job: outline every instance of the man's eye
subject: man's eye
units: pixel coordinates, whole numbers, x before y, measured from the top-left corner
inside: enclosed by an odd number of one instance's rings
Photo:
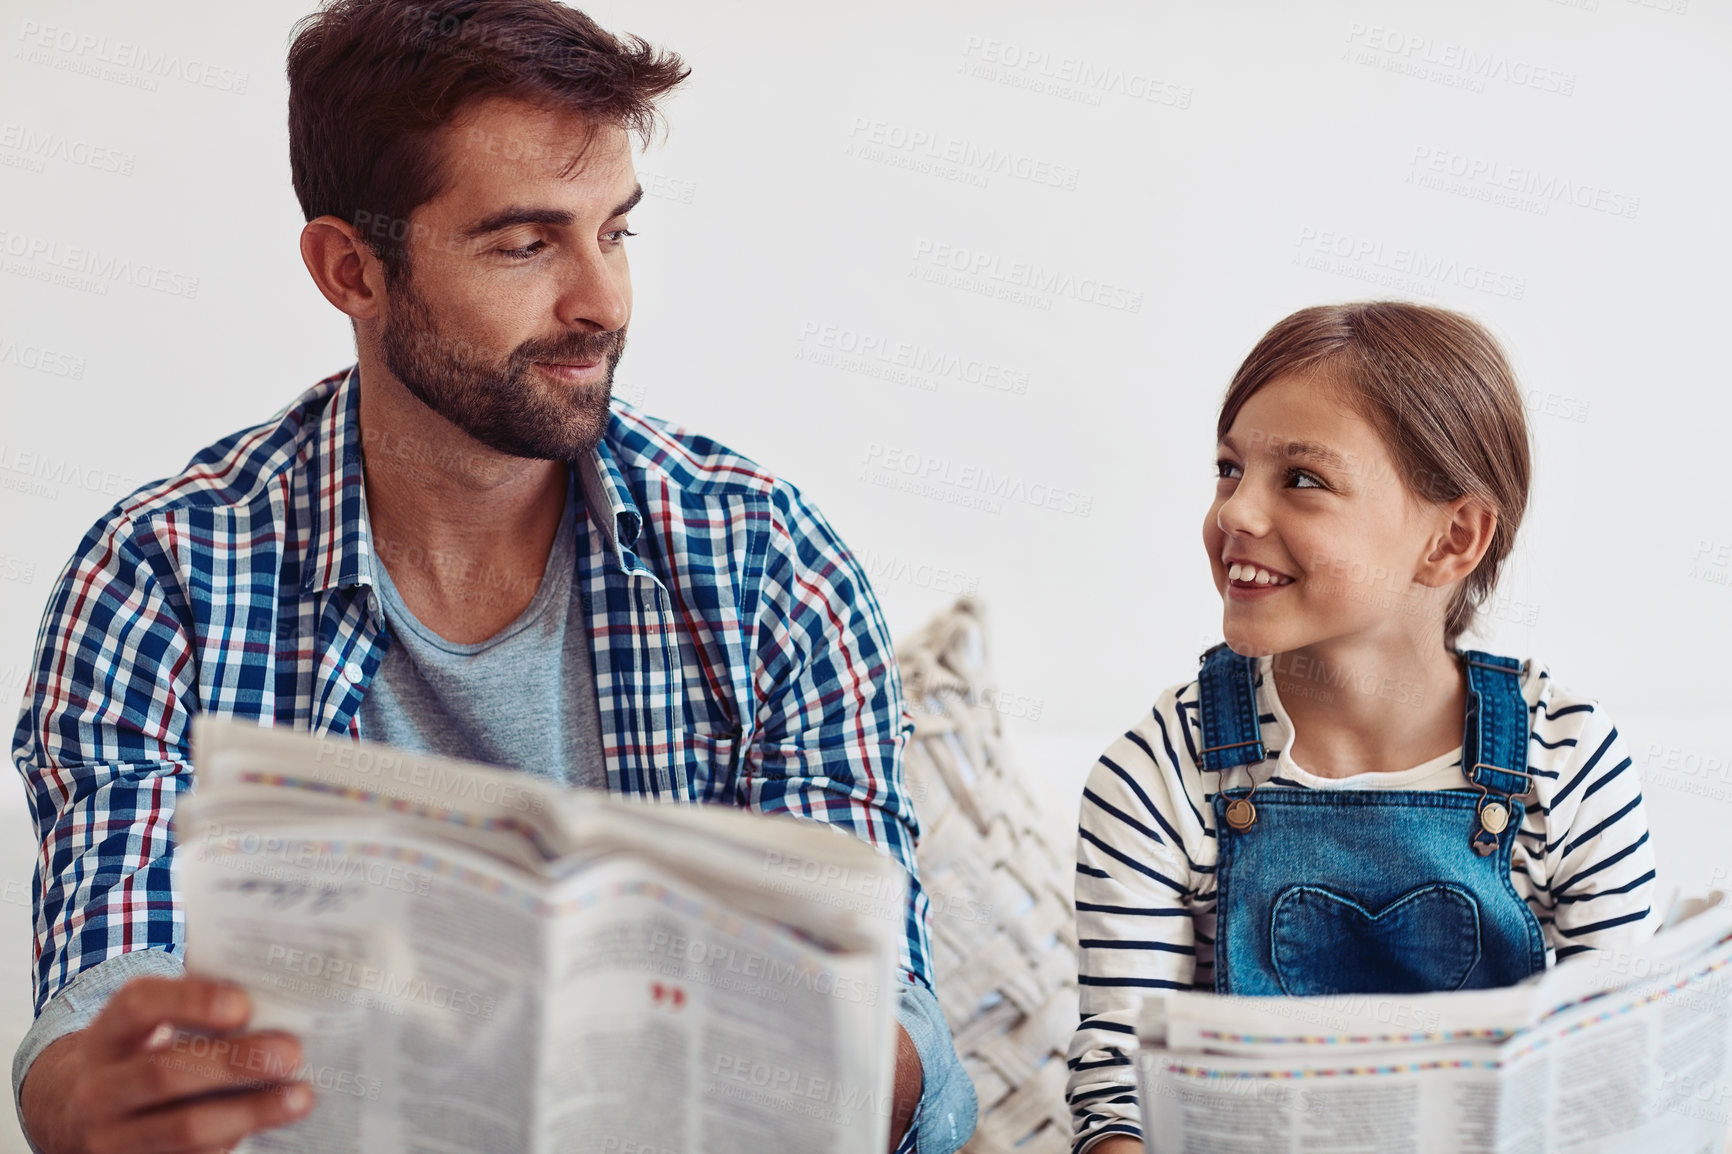
[[[527,259],[532,257],[545,246],[545,242],[539,239],[519,248],[498,250],[503,254],[514,259]]]
[[[603,236],[616,243],[627,237],[640,235],[625,228],[621,228],[604,233]]]

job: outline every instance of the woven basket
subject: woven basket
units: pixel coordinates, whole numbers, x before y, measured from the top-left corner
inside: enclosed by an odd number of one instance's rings
[[[1039,802],[1007,753],[984,643],[985,624],[979,604],[965,597],[898,648],[897,656],[916,729],[905,756],[906,778],[922,830],[917,855],[920,877],[932,900],[932,933],[936,992],[979,1098],[979,1125],[965,1151],[983,1154],[1064,1154],[1071,1146],[1071,1120],[1065,1100],[1066,1050],[1078,1022],[1077,955],[1072,887],[1073,853],[1051,844]]]

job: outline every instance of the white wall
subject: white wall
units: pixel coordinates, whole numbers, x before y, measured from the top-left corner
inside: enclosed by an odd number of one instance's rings
[[[1712,0],[1521,0],[989,3],[602,0],[587,9],[605,24],[678,49],[694,67],[690,87],[670,103],[671,136],[640,163],[649,196],[632,221],[637,314],[617,386],[650,409],[712,434],[801,484],[866,562],[898,635],[971,585],[990,606],[1008,713],[1067,821],[1081,768],[1167,684],[1186,678],[1220,620],[1198,534],[1212,488],[1212,414],[1236,362],[1269,324],[1300,305],[1393,294],[1471,311],[1507,341],[1532,402],[1539,472],[1531,515],[1484,645],[1545,658],[1559,678],[1603,699],[1642,761],[1662,862],[1687,886],[1724,875],[1732,742],[1721,729],[1732,606],[1732,488],[1726,471],[1729,164],[1725,139],[1732,15]],[[2,0],[0,41],[0,696],[15,700],[51,581],[90,522],[135,484],[175,471],[200,445],[265,416],[352,357],[348,325],[316,294],[299,262],[286,150],[283,50],[306,1]],[[0,792],[0,1053],[28,1022],[30,831],[17,786]],[[164,269],[168,291],[119,282],[56,285],[42,243]],[[939,282],[949,260],[1055,273],[1060,287],[1019,303]],[[940,367],[903,384],[824,363],[827,342],[864,339]],[[1006,473],[1061,509],[940,483],[932,496],[898,489],[894,460],[955,477]],[[179,57],[178,73],[100,60],[139,51]],[[1011,390],[969,381],[969,365],[990,366]]]

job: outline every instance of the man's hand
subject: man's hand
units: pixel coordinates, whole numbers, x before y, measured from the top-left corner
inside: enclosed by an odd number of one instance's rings
[[[27,1133],[45,1154],[164,1154],[176,1151],[225,1150],[250,1133],[292,1122],[306,1113],[314,1100],[310,1086],[291,1080],[302,1059],[298,1039],[280,1031],[219,1037],[194,1045],[175,1041],[174,1027],[220,1036],[244,1027],[252,1011],[247,994],[232,985],[191,976],[179,978],[140,977],[122,987],[87,1028],[57,1039],[36,1058],[21,1088],[21,1112]]]
[[[923,1070],[918,1053],[907,1031],[899,1024],[897,1028],[897,1049],[893,1103],[888,1151],[894,1152],[908,1128],[918,1107],[923,1090]]]

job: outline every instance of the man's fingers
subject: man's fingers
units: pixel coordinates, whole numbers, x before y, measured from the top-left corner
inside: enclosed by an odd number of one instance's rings
[[[119,1124],[108,1126],[90,1136],[87,1148],[91,1154],[174,1154],[190,1150],[220,1148],[234,1144],[248,1134],[292,1122],[303,1116],[313,1103],[313,1092],[305,1083],[294,1083],[287,1087],[222,1096],[134,1116]]]
[[[211,1032],[234,1031],[244,1026],[252,1010],[245,991],[232,984],[194,976],[176,978],[142,977],[128,982],[110,1000],[88,1029],[97,1054],[119,1057],[133,1053],[148,1042],[165,1045],[169,1036],[160,1029],[164,1024]]]
[[[260,1083],[282,1083],[291,1081],[301,1062],[301,1049],[296,1039],[285,1032],[271,1032],[228,1037],[184,1036],[166,1048],[134,1054],[111,1067],[113,1074],[106,1080],[105,1109],[115,1114],[127,1114],[163,1106],[198,1094],[256,1088]]]

